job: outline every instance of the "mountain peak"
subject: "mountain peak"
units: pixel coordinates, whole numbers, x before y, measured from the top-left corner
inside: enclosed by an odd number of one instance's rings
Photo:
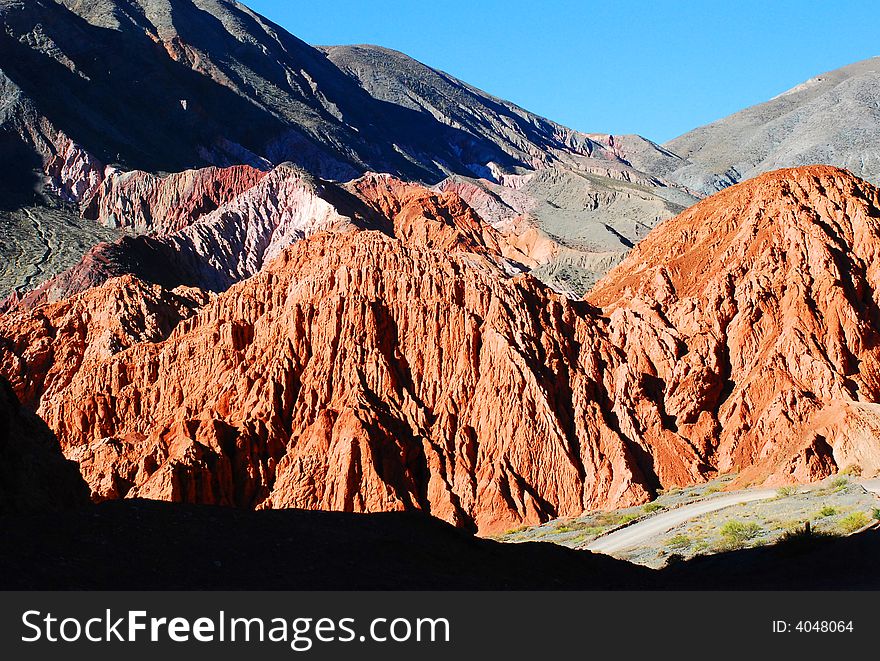
[[[743,479],[808,479],[851,464],[873,466],[876,458],[854,439],[855,431],[845,411],[880,398],[880,337],[877,330],[880,315],[880,190],[840,168],[821,165],[787,169],[764,174],[714,195],[659,226],[586,297],[617,325],[627,329],[621,340],[632,364],[648,364],[665,385],[663,398],[667,412],[675,414],[679,430],[711,420],[719,470],[747,467]],[[870,409],[858,418],[874,415]]]

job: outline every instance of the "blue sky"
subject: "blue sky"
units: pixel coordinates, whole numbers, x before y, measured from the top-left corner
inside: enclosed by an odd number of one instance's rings
[[[485,90],[566,125],[587,132],[639,133],[659,142],[773,96],[812,76],[880,53],[880,1],[742,0],[735,2],[634,1],[498,0],[332,0],[328,1],[244,0],[246,4],[311,44],[373,43],[396,49]]]

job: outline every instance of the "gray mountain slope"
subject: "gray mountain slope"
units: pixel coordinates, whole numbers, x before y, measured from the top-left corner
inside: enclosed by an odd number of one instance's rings
[[[478,163],[470,168],[489,181],[469,180],[474,187],[458,191],[495,227],[507,227],[502,221],[521,215],[517,228],[523,231],[534,228],[559,247],[533,274],[556,288],[579,297],[657,223],[674,215],[697,200],[687,190],[667,184],[662,173],[671,172],[687,161],[640,136],[615,136],[604,134],[582,134],[531,114],[509,102],[494,97],[394,50],[369,45],[321,47],[329,59],[376,99],[418,112],[428,112],[440,122],[473,133],[481,133],[531,167],[518,170],[519,175],[505,176],[492,162],[483,170]],[[484,199],[486,194],[496,198],[497,203],[482,208],[472,195]]]
[[[607,146],[583,134],[531,113],[507,101],[496,98],[445,73],[427,66],[397,51],[372,45],[322,47],[329,60],[350,76],[374,98],[401,108],[429,115],[441,123],[473,135],[483,135],[518,160],[532,168],[570,160],[582,156],[615,161],[620,160]],[[488,161],[484,157],[476,162],[477,175]],[[483,172],[490,177],[492,172]]]
[[[550,234],[580,251],[625,252],[647,227],[695,199],[657,176],[646,174],[623,157],[613,136],[582,134],[529,112],[394,51],[372,46],[314,48],[233,0],[0,0],[0,155],[0,210],[29,209],[36,214],[49,163],[65,161],[66,174],[100,179],[105,165],[161,173],[202,166],[247,163],[264,169],[288,161],[328,180],[347,180],[372,170],[433,184],[453,175],[512,185],[520,178],[545,168],[553,182],[542,189],[537,178],[530,186],[537,220]],[[45,260],[39,243],[17,232],[0,249],[0,255],[30,273],[39,262],[41,278],[70,265],[67,252]],[[51,188],[69,203],[86,205],[94,185],[57,184],[51,175]],[[640,162],[675,159],[651,142],[631,135],[626,144],[638,145]],[[88,153],[85,165],[60,155],[67,137]],[[73,232],[64,243],[80,246],[77,224],[53,222],[50,216],[46,225]],[[34,279],[16,272],[3,282],[24,290]],[[28,228],[30,216],[7,216],[5,226]]]
[[[671,172],[665,171],[665,176],[702,194],[709,194],[731,184],[777,168],[819,163],[843,167],[874,183],[880,183],[880,58],[872,58],[817,76],[770,100],[689,132],[667,143],[663,147],[686,160],[686,164]]]
[[[256,164],[292,161],[326,178],[346,179],[370,169],[433,183],[452,173],[486,176],[488,163],[505,173],[572,154],[619,161],[612,152],[585,136],[489,96],[437,71],[436,77],[445,81],[443,93],[454,97],[461,109],[453,118],[417,104],[403,104],[366,88],[319,50],[308,45],[238,3],[227,0],[36,0],[28,3],[0,0],[0,14],[6,29],[0,36],[0,70],[8,84],[0,85],[0,107],[13,109],[2,127],[12,127],[28,141],[41,118],[104,161],[152,171],[177,171],[186,167],[246,161]],[[414,61],[398,60],[401,76]],[[46,145],[37,145],[45,157]]]

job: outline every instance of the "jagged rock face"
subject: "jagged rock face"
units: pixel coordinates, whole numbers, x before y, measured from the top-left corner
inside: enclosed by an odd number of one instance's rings
[[[109,173],[89,196],[78,197],[86,201],[83,216],[95,220],[109,227],[125,226],[139,233],[169,234],[195,222],[202,216],[222,206],[255,185],[266,175],[265,171],[246,166],[235,166],[226,168],[211,167],[195,170],[188,170],[162,177],[141,171],[119,172]]]
[[[0,316],[0,371],[8,380],[23,405],[33,410],[37,408],[43,394],[62,391],[78,372],[140,342],[155,342],[163,340],[181,320],[189,317],[210,299],[210,295],[196,289],[185,288],[169,291],[155,285],[147,285],[129,275],[109,281],[104,287],[91,290],[53,305],[45,305],[30,313],[18,308]]]
[[[495,268],[474,261],[468,253],[423,249],[373,231],[317,236],[294,247],[253,278],[230,289],[175,329],[164,343],[140,343],[78,371],[68,384],[45,388],[38,410],[61,437],[69,457],[77,459],[96,499],[135,496],[258,507],[298,507],[362,511],[422,508],[449,521],[486,530],[582,511],[586,507],[642,502],[650,496],[646,478],[601,403],[605,363],[613,360],[586,306],[549,293],[530,278],[503,279]]]
[[[207,302],[203,293],[151,289],[133,278],[112,280],[71,300],[0,316],[0,365],[25,403],[34,407],[56,433],[68,457],[77,460],[94,498],[141,497],[264,508],[295,507],[357,511],[422,509],[453,523],[487,532],[591,509],[643,503],[659,488],[696,482],[719,472],[741,471],[741,483],[811,480],[856,463],[866,475],[880,472],[877,302],[880,191],[834,167],[812,167],[773,173],[727,190],[656,228],[588,297],[588,302],[570,301],[525,275],[509,277],[499,238],[457,196],[371,175],[335,192],[359,200],[378,229],[316,234],[285,249],[258,273]],[[150,290],[166,322],[153,334],[140,307],[119,304],[145,295]]]
[[[0,377],[0,514],[54,510],[64,510],[89,504],[89,490],[74,462],[65,459],[58,442],[53,433],[39,417],[21,407],[10,385],[5,378]]]
[[[707,199],[659,228],[644,241],[586,297],[609,317],[611,340],[623,349],[631,372],[647,374],[655,384],[651,395],[665,411],[664,426],[702,445],[720,471],[742,470],[741,481],[809,480],[825,476],[835,468],[857,464],[868,474],[880,470],[875,404],[880,396],[878,338],[878,251],[880,247],[880,201],[877,189],[843,170],[817,166],[766,174]],[[651,430],[639,430],[649,445],[653,443]]]

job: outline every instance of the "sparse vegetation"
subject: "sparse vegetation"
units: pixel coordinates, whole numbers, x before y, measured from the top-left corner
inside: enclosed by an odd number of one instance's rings
[[[642,546],[622,551],[619,556],[653,567],[661,567],[670,556],[688,557],[781,543],[794,554],[802,547],[809,548],[830,538],[851,533],[880,519],[880,505],[871,494],[860,488],[853,488],[856,479],[841,473],[828,478],[822,485],[786,485],[776,489],[771,498],[720,509],[693,519],[664,533],[656,534]],[[614,510],[594,510],[577,517],[563,518],[527,529],[516,529],[501,541],[518,542],[532,539],[552,542],[572,548],[582,548],[593,540],[633,521],[640,521],[708,497],[710,493],[723,490],[728,482],[719,481],[685,488],[673,487],[653,501],[637,506]]]
[[[683,534],[678,534],[669,539],[667,546],[673,549],[683,549],[687,548],[691,546],[691,539],[687,535]]]
[[[529,529],[529,526],[525,525],[510,529],[503,533],[503,536],[511,536],[525,531]]]
[[[847,487],[849,483],[847,476],[839,475],[832,480],[830,484],[830,489],[835,492],[841,491]]]
[[[841,475],[844,475],[856,477],[860,477],[862,473],[861,467],[857,464],[853,464],[848,466],[841,471]]]
[[[598,526],[594,526],[590,527],[585,527],[582,531],[585,536],[595,537],[605,532],[606,528]]]
[[[720,532],[725,541],[742,544],[758,536],[762,531],[761,526],[754,522],[745,522],[734,520],[725,523],[721,528]]]
[[[845,534],[849,534],[864,527],[870,523],[871,519],[863,512],[857,511],[849,514],[842,519],[839,523],[840,530]]]
[[[607,527],[611,527],[626,524],[640,517],[638,514],[629,512],[627,513],[612,512],[600,512],[595,518],[595,523],[600,526]]]

